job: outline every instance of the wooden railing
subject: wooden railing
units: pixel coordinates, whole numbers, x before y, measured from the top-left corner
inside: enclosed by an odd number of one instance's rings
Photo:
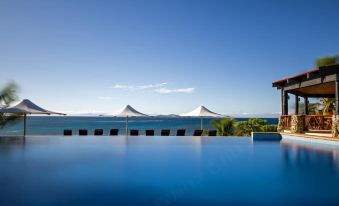
[[[305,131],[316,130],[331,130],[332,128],[332,115],[301,115],[304,119],[304,129]],[[290,130],[291,128],[291,123],[292,115],[282,115],[281,118],[281,125],[282,129],[286,130]]]
[[[332,128],[332,116],[330,115],[306,115],[304,120],[305,124],[305,130],[331,130]]]

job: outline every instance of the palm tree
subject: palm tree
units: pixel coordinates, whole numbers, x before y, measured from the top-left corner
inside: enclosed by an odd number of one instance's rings
[[[331,113],[329,112],[332,111],[335,109],[335,100],[332,98],[322,98],[320,101],[321,104],[323,108],[323,115],[327,115]]]
[[[0,93],[0,108],[3,108],[8,106],[12,102],[17,100],[17,95],[16,95],[18,88],[18,86],[14,83],[8,83],[2,90]],[[20,115],[14,114],[10,115],[6,115],[2,113],[0,113],[0,128],[2,128],[6,125],[10,123],[14,123],[17,119],[18,120]]]
[[[219,136],[230,136],[234,134],[234,126],[236,121],[234,120],[236,119],[228,118],[222,118],[224,119],[213,120],[212,124],[216,129]]]

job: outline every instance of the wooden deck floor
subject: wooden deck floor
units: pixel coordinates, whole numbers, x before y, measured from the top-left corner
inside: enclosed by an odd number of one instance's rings
[[[307,132],[303,134],[292,134],[290,131],[286,130],[285,131],[280,133],[283,135],[292,135],[296,137],[311,138],[316,139],[329,140],[334,141],[338,141],[339,143],[339,138],[332,137],[332,134],[329,132]]]

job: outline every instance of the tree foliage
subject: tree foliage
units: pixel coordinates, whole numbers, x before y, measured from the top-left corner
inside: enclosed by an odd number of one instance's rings
[[[251,136],[252,131],[253,132],[276,132],[277,130],[277,125],[272,125],[268,124],[267,120],[260,119],[254,118],[249,119],[246,121],[238,121],[238,123],[235,119],[225,118],[223,119],[219,119],[212,122],[217,131],[219,136]]]
[[[331,113],[329,112],[335,110],[335,100],[332,98],[322,98],[321,100],[320,98],[320,103],[322,107],[323,116],[324,115],[328,115]]]
[[[251,133],[254,132],[262,132],[263,130],[262,126],[268,125],[267,120],[259,119],[255,118],[251,118],[246,121],[243,121],[237,122],[236,127],[236,135],[239,136],[251,136]]]
[[[0,108],[2,108],[6,107],[11,103],[17,100],[17,94],[18,86],[14,83],[9,83],[1,90],[0,95]],[[12,123],[14,123],[19,119],[20,115],[14,114],[6,114],[0,113],[0,128],[2,128],[6,125]]]
[[[335,55],[333,56],[329,56],[318,58],[316,61],[316,66],[319,67],[334,65],[339,63],[339,55]]]
[[[234,135],[234,130],[235,120],[231,118],[222,118],[224,119],[219,119],[213,120],[212,124],[216,129],[219,136],[229,136]]]

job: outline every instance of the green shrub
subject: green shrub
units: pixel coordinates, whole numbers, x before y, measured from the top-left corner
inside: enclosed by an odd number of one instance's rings
[[[262,132],[277,132],[277,125],[263,125],[261,129],[262,129]]]
[[[235,135],[238,136],[251,136],[251,133],[254,132],[262,132],[263,130],[263,126],[267,126],[268,124],[266,120],[256,118],[252,118],[245,121],[243,121],[237,122],[235,127],[236,127]]]

